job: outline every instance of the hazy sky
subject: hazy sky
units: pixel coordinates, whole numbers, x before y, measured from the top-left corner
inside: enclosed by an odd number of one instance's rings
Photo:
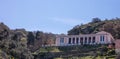
[[[120,17],[120,0],[0,0],[0,22],[4,22],[7,25],[12,29],[19,28],[25,28],[27,30],[31,31],[38,30],[46,32],[59,33],[67,33],[67,31],[71,29],[76,25],[83,23],[83,24],[86,23],[90,22],[92,18],[97,17],[101,18],[102,19],[108,18],[109,19],[117,17]]]

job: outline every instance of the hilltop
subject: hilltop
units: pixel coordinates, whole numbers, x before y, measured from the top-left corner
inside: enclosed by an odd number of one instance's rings
[[[93,18],[92,21],[86,24],[84,24],[78,25],[74,27],[68,31],[68,35],[73,35],[86,34],[96,33],[100,31],[105,31],[111,33],[115,39],[120,39],[120,18],[110,19],[100,20],[102,19],[97,18]]]

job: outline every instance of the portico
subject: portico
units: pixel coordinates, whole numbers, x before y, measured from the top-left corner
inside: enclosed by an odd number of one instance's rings
[[[95,44],[96,43],[96,39],[95,36],[91,37],[86,37],[88,36],[84,37],[69,37],[68,40],[68,44],[76,44],[80,45],[85,44]]]
[[[76,45],[83,45],[87,44],[91,45],[98,44],[106,44],[111,43],[114,39],[111,34],[104,31],[100,31],[102,32],[99,32],[95,34],[89,34],[75,35],[61,35],[56,37],[56,46],[63,46]]]

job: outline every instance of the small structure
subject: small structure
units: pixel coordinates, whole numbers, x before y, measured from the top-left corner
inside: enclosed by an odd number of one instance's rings
[[[77,45],[83,45],[87,44],[88,45],[101,44],[108,44],[113,42],[114,40],[114,39],[110,33],[104,31],[100,31],[102,32],[99,32],[95,34],[87,34],[73,35],[60,35],[56,37],[56,44],[55,42],[56,46],[64,46]]]

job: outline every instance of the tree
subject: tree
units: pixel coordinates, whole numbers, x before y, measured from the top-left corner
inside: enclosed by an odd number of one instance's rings
[[[43,38],[44,38],[44,33],[41,31],[37,31],[36,34],[36,39],[39,40]]]
[[[28,32],[28,36],[27,34],[28,40],[28,44],[34,45],[35,37],[33,33],[32,32]]]
[[[92,24],[93,23],[101,22],[101,19],[97,18],[93,18],[92,20]]]
[[[0,24],[0,40],[1,38],[0,43],[0,59],[10,59],[11,57],[17,59],[33,59],[33,57],[31,53],[27,47],[25,46],[28,44],[23,44],[23,42],[19,41],[21,40],[22,36],[21,37],[22,33],[21,32],[17,33],[13,30],[12,32],[8,27],[3,24]],[[21,39],[19,40],[17,39]]]

